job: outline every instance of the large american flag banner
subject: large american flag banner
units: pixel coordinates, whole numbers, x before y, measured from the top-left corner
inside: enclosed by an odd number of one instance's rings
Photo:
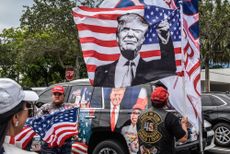
[[[69,138],[78,134],[78,111],[77,107],[72,109],[64,110],[65,111],[56,112],[52,114],[34,118],[35,119],[30,120],[29,124],[33,129],[45,142],[49,144],[50,147],[58,146],[62,146],[64,144],[65,140]]]
[[[151,5],[173,10],[174,11],[180,8],[180,3],[182,3],[182,9],[183,7],[182,16],[183,30],[181,42],[178,46],[174,44],[174,47],[182,47],[183,50],[180,53],[179,50],[175,50],[177,69],[177,77],[166,79],[162,81],[168,87],[170,95],[170,101],[176,110],[180,112],[183,115],[189,117],[189,121],[199,130],[199,123],[201,120],[201,101],[200,97],[201,93],[200,80],[200,62],[199,33],[198,20],[199,22],[198,5],[198,0],[95,0],[95,7],[104,8],[125,8],[132,6],[137,6],[141,7],[144,5]],[[93,79],[94,68],[89,71],[89,75],[90,79]],[[86,65],[88,65],[87,60],[90,58],[85,58],[86,62]],[[93,63],[92,67],[86,66],[92,68],[96,66]],[[91,31],[87,31],[88,34]],[[74,19],[76,20],[76,15]],[[81,33],[81,30],[78,32]],[[97,35],[97,33],[94,34]]]
[[[78,31],[84,59],[86,64],[89,80],[93,83],[96,67],[108,64],[118,60],[120,53],[116,38],[117,24],[117,18],[123,14],[130,13],[136,13],[144,17],[149,23],[151,27],[147,32],[144,43],[141,48],[140,55],[145,61],[149,61],[154,60],[162,58],[161,57],[159,42],[156,31],[156,27],[161,21],[166,20],[170,23],[170,32],[172,36],[177,68],[177,72],[181,72],[181,52],[180,23],[179,21],[180,17],[179,10],[166,9],[161,7],[155,6],[142,6],[134,6],[123,8],[90,8],[82,6],[73,9],[73,14],[76,25]]]

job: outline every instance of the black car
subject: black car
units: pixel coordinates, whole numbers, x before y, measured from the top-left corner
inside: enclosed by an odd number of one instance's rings
[[[230,96],[224,93],[204,93],[206,94],[202,94],[202,107],[204,119],[205,119],[211,123],[213,127],[214,132],[215,144],[220,146],[229,147],[230,145]]]
[[[125,93],[126,99],[126,106],[125,108],[121,108],[120,113],[119,113],[123,118],[119,120],[118,129],[115,133],[108,129],[109,121],[106,117],[110,114],[110,110],[106,106],[108,99],[106,96],[111,93],[111,88],[93,87],[89,85],[89,80],[82,79],[84,80],[76,80],[71,82],[61,83],[57,85],[62,85],[65,89],[65,102],[72,103],[80,102],[80,113],[79,118],[80,120],[78,141],[74,143],[73,147],[84,144],[86,148],[87,146],[88,153],[96,153],[96,151],[101,151],[108,152],[115,151],[119,153],[122,151],[128,154],[128,148],[129,144],[126,142],[127,140],[122,133],[122,127],[126,126],[127,122],[130,122],[129,118],[132,113],[132,107],[127,107],[130,106],[130,102],[137,101],[133,98],[138,96],[139,99],[140,92],[144,88],[146,91],[146,98],[148,98],[146,107],[151,107],[150,94],[152,90],[152,83],[148,84],[131,87],[128,87],[129,93]],[[177,144],[176,148],[177,152],[191,150],[199,150],[199,137],[193,140],[189,140],[186,144]],[[51,88],[56,85],[52,85],[42,92],[37,103],[37,107],[39,107],[45,103],[51,102]],[[208,141],[203,144],[207,146]],[[143,90],[141,96],[143,99]]]

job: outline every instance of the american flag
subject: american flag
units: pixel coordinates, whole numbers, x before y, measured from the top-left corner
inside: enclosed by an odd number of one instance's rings
[[[31,127],[30,127],[26,125],[25,126],[22,131],[15,136],[16,145],[21,148],[24,149],[25,149],[29,142],[32,141],[33,138],[36,134]]]
[[[78,31],[84,59],[86,64],[89,79],[93,84],[95,70],[97,66],[108,64],[113,62],[118,59],[120,55],[120,51],[116,39],[117,19],[120,15],[128,13],[135,13],[139,14],[145,18],[151,17],[154,12],[156,16],[155,20],[154,18],[149,18],[149,22],[151,22],[152,28],[148,32],[146,36],[146,40],[142,46],[140,53],[141,57],[146,61],[148,61],[161,58],[160,48],[154,26],[158,24],[161,20],[167,19],[171,25],[170,30],[171,34],[176,35],[173,43],[174,47],[174,51],[176,55],[177,72],[181,71],[180,67],[181,63],[181,56],[180,30],[179,25],[174,24],[179,22],[179,15],[177,11],[170,9],[166,9],[158,7],[150,6],[149,7],[141,5],[142,6],[136,6],[121,8],[88,8],[83,6],[79,7],[73,8],[73,14],[76,25]],[[149,9],[155,9],[153,12]]]
[[[61,146],[64,144],[65,140],[69,138],[78,134],[78,110],[77,108],[73,108],[73,109],[66,110],[58,112],[56,112],[52,114],[34,118],[34,119],[29,122],[29,124],[33,129],[44,141],[48,143],[50,147],[57,146]]]

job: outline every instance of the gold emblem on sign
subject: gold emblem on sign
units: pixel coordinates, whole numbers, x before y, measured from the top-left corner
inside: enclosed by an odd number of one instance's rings
[[[158,126],[162,121],[161,117],[156,113],[151,111],[145,113],[139,117],[140,119],[141,127],[139,131],[138,130],[138,135],[140,139],[144,142],[149,144],[153,144],[157,142],[161,139],[162,135],[158,130],[157,128]]]

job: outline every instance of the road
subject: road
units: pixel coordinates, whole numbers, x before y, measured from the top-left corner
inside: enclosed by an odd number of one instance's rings
[[[230,148],[229,148],[215,147],[207,151],[205,151],[205,154],[229,154],[230,152]]]

